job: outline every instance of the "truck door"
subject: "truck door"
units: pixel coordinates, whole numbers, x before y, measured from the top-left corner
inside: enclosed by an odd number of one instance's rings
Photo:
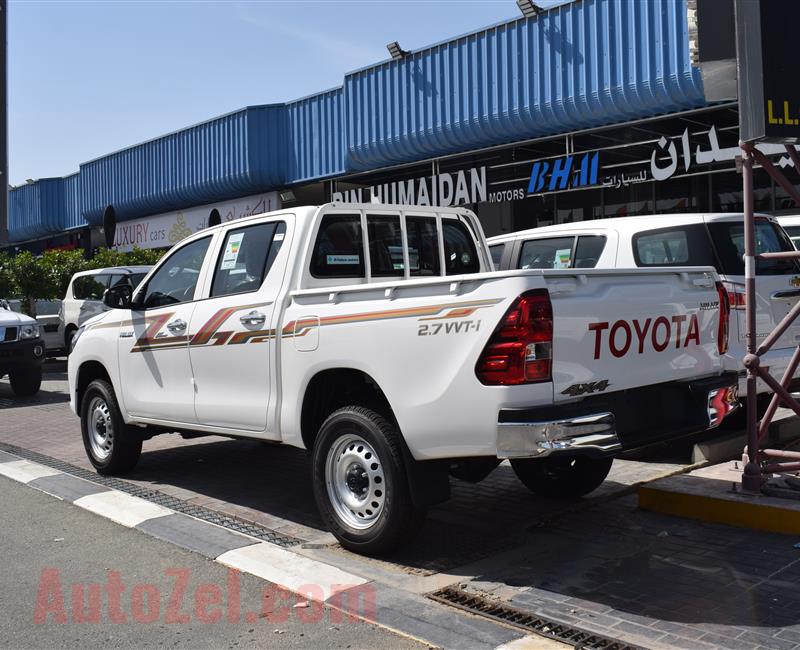
[[[267,430],[267,420],[276,338],[280,334],[277,328],[275,303],[280,294],[286,263],[286,251],[280,255],[287,229],[287,215],[273,220],[227,230],[214,260],[208,298],[198,303],[191,320],[189,353],[195,381],[195,412],[201,424],[260,432]]]
[[[120,325],[118,344],[120,378],[126,389],[122,395],[126,409],[133,415],[179,423],[195,423],[194,396],[188,344],[188,328],[195,305],[194,299],[207,251],[213,237],[209,236],[191,242],[170,252],[139,293],[144,292],[141,300],[137,294],[136,301],[142,308],[132,309],[130,321]]]

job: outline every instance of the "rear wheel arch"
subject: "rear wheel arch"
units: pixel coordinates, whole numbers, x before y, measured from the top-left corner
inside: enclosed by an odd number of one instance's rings
[[[384,418],[396,428],[404,461],[404,469],[413,501],[417,507],[424,507],[445,501],[450,497],[448,474],[448,463],[444,461],[416,461],[404,440],[401,428],[388,399],[377,382],[366,372],[351,368],[337,368],[319,371],[308,384],[304,394],[300,420],[302,440],[307,450],[313,452],[316,438],[323,424],[331,414],[345,407],[361,407],[369,409]]]
[[[318,372],[308,383],[304,393],[300,419],[302,440],[307,450],[311,450],[321,425],[331,413],[344,406],[366,406],[390,420],[396,421],[391,405],[377,382],[366,372],[351,368],[333,368]]]

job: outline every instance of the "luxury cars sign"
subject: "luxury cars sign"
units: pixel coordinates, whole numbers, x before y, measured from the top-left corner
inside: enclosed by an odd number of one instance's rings
[[[207,227],[209,215],[215,209],[219,212],[221,223],[243,217],[279,209],[279,198],[275,191],[219,203],[206,205],[129,221],[121,222],[116,225],[114,248],[123,252],[131,250],[135,247],[142,248],[158,248],[171,246],[187,236]]]

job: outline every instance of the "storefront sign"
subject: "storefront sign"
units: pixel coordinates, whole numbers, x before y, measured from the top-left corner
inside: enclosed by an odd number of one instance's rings
[[[552,191],[589,186],[597,184],[598,174],[599,152],[585,154],[579,157],[567,156],[550,161],[534,162],[527,190],[527,194],[535,194],[544,191]],[[573,158],[576,162],[573,170]]]
[[[739,71],[740,126],[742,140],[781,143],[792,143],[800,141],[800,90],[796,81],[800,75],[800,59],[797,55],[795,39],[796,26],[800,20],[800,2],[777,2],[773,0],[736,0],[736,24]]]
[[[275,191],[219,203],[206,205],[130,221],[117,223],[114,244],[114,248],[123,252],[130,251],[135,247],[142,248],[157,248],[171,246],[188,236],[207,227],[209,215],[215,209],[219,212],[222,223],[244,217],[279,209],[279,199]]]
[[[687,128],[680,137],[669,140],[662,136],[653,150],[650,159],[650,172],[653,179],[659,181],[669,179],[678,171],[689,172],[693,162],[699,165],[705,165],[717,162],[732,161],[741,154],[741,149],[737,146],[723,148],[719,147],[716,125],[712,125],[708,133],[708,146],[704,148],[699,145],[695,146],[694,157],[689,144],[689,133]],[[782,168],[793,164],[783,145],[771,144],[766,144],[758,148],[767,155],[783,154],[777,164]],[[678,150],[680,144],[680,155]]]
[[[414,178],[333,193],[332,200],[338,202],[367,203],[380,203],[445,207],[453,205],[462,205],[487,201],[486,167],[482,166],[454,172]]]

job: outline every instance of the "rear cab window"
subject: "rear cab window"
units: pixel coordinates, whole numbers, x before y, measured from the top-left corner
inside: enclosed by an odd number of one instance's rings
[[[710,222],[708,226],[719,260],[721,273],[728,275],[744,275],[744,225],[740,222]],[[795,250],[794,246],[784,230],[770,220],[755,218],[756,253],[773,252],[782,252]],[[800,273],[800,265],[797,260],[787,259],[778,259],[768,260],[756,259],[756,275],[779,275]]]
[[[442,233],[444,245],[446,275],[453,275],[477,273],[480,271],[480,261],[476,247],[474,237],[465,224],[458,220],[449,218],[442,220]]]
[[[523,269],[547,269],[594,268],[597,264],[606,244],[606,237],[601,235],[581,235],[579,236],[566,236],[528,240],[523,243],[520,254],[518,268]]]
[[[498,244],[489,246],[489,249],[493,264],[494,270],[501,270],[502,260],[505,248],[505,244]]]
[[[644,231],[635,234],[632,241],[634,258],[638,267],[686,266],[708,266],[717,267],[715,261],[708,234],[704,224],[689,224],[681,226]]]
[[[323,214],[312,251],[309,270],[312,277],[319,279],[347,279],[384,281],[393,278],[433,277],[477,273],[481,271],[482,263],[475,237],[469,225],[458,216],[402,214],[398,212],[366,212],[362,220],[361,214]]]
[[[365,267],[361,218],[359,214],[347,215],[337,215],[325,215],[321,222],[311,259],[311,274],[318,278],[365,278]]]

